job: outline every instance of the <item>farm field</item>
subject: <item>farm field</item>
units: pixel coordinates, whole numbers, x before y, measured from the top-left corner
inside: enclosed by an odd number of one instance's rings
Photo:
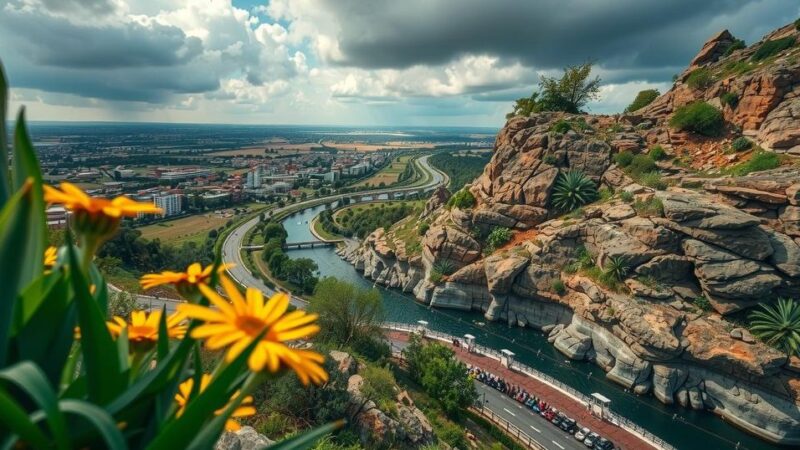
[[[370,151],[405,149],[431,149],[435,148],[435,144],[429,143],[393,141],[379,144],[373,144],[362,142],[345,142],[323,141],[322,144],[326,147],[335,148],[339,150],[372,152]]]
[[[152,240],[157,239],[164,243],[179,244],[190,241],[203,241],[210,230],[223,226],[231,218],[223,216],[214,212],[207,212],[202,214],[189,216],[149,225],[139,228],[142,233],[142,237]]]
[[[404,155],[396,158],[389,164],[370,177],[354,185],[356,187],[378,186],[382,183],[387,186],[397,183],[400,176],[405,170],[408,165],[412,160],[412,156],[408,155]]]

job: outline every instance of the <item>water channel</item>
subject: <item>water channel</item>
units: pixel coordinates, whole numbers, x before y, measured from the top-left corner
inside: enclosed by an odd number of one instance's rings
[[[481,314],[447,310],[430,309],[414,300],[412,296],[377,286],[381,290],[387,321],[413,323],[422,320],[427,321],[431,329],[458,336],[468,333],[475,335],[479,344],[498,349],[506,348],[516,353],[517,359],[569,385],[587,395],[597,391],[612,400],[611,408],[680,449],[694,450],[739,449],[772,449],[783,448],[768,444],[728,424],[710,413],[661,404],[652,395],[638,396],[607,380],[602,369],[591,363],[568,360],[551,345],[541,333],[532,329],[512,328],[496,323],[485,323]],[[309,257],[318,264],[320,276],[332,276],[363,288],[372,288],[373,284],[337,255],[331,247],[293,250],[288,253],[291,258]],[[314,217],[325,209],[324,205],[301,211],[285,219],[283,224],[288,234],[287,243],[316,240],[308,227]]]

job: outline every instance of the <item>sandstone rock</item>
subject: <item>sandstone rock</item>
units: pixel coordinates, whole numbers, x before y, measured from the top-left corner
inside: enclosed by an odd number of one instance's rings
[[[585,359],[587,353],[591,348],[591,338],[579,332],[571,325],[562,329],[554,338],[554,347],[571,359],[577,360],[581,360]]]
[[[529,262],[528,258],[521,256],[514,256],[504,257],[500,255],[491,255],[486,261],[484,266],[486,273],[487,284],[490,292],[496,294],[504,294],[509,292],[516,276],[526,267]]]
[[[609,208],[604,210],[602,214],[604,218],[608,221],[614,222],[619,221],[630,218],[636,216],[636,212],[634,210],[630,205],[623,203],[614,205]]]
[[[423,240],[423,253],[430,262],[447,261],[455,267],[459,268],[474,261],[480,257],[481,246],[476,240],[467,234],[451,226],[439,227],[441,226],[430,227]]]
[[[788,200],[790,204],[795,206],[800,204],[800,183],[795,183],[786,189],[785,192]]]
[[[771,245],[775,252],[769,257],[768,262],[777,268],[777,269],[790,277],[799,278],[798,283],[800,283],[800,246],[792,239],[788,236],[765,227],[761,227],[769,237]]]
[[[598,256],[598,262],[601,267],[605,265],[606,259],[610,257],[623,258],[629,266],[635,267],[664,252],[653,249],[645,245],[628,234],[620,227],[610,224],[604,224],[585,228],[585,244],[590,253]]]
[[[688,191],[662,193],[658,196],[662,201],[666,218],[687,228],[722,230],[738,230],[756,226],[760,223],[759,219],[749,214],[744,213],[734,208],[724,205],[712,203],[708,198]]]
[[[622,222],[621,223],[624,231],[649,247],[670,252],[675,252],[679,248],[680,240],[679,235],[668,228],[661,225],[657,225],[650,219],[642,217],[633,217]]]
[[[273,441],[255,431],[251,426],[245,426],[234,432],[225,432],[216,443],[214,449],[217,450],[260,450],[275,444]]]
[[[656,256],[647,263],[643,264],[636,269],[636,273],[642,276],[651,277],[661,282],[670,283],[677,283],[685,281],[691,277],[693,266],[691,262],[688,258],[676,255],[668,254],[669,255]]]
[[[700,66],[706,65],[715,62],[724,55],[729,46],[733,44],[735,38],[730,33],[728,30],[723,30],[706,42],[698,54],[693,59],[690,63],[687,73]]]
[[[348,353],[336,350],[331,350],[329,353],[330,358],[336,362],[336,366],[339,371],[343,374],[348,377],[354,373],[357,369],[357,363],[355,359]]]
[[[429,217],[439,208],[447,203],[452,194],[450,192],[445,186],[440,186],[436,189],[435,189],[426,203],[422,213],[420,217],[425,218]]]

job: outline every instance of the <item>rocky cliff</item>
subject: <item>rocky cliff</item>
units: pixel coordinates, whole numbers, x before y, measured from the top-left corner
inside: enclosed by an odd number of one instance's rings
[[[713,411],[730,422],[771,442],[800,446],[800,361],[760,342],[746,330],[746,310],[780,296],[800,298],[800,162],[792,155],[800,155],[800,56],[797,44],[757,64],[749,61],[763,42],[799,35],[793,24],[776,31],[757,44],[728,53],[727,49],[735,40],[727,31],[711,38],[671,90],[643,109],[624,116],[596,116],[544,113],[510,119],[497,136],[493,157],[482,175],[468,188],[477,201],[470,209],[446,208],[446,192],[436,193],[425,211],[430,225],[418,252],[406,251],[391,230],[377,230],[365,240],[363,247],[345,257],[376,282],[408,292],[430,306],[481,312],[487,319],[544,330],[555,347],[572,359],[593,361],[607,372],[608,378],[640,394],[651,393],[663,403]],[[579,170],[604,188],[608,196],[566,216],[550,208],[550,197],[559,172]],[[725,134],[715,139],[673,130],[667,125],[674,108],[701,99],[722,109],[726,122]],[[669,187],[660,191],[641,185],[613,162],[618,152],[644,153],[659,144],[669,157],[657,165]],[[781,153],[781,167],[737,177],[726,175],[725,166],[749,159],[755,151],[730,153],[730,141],[743,133],[766,151]],[[489,254],[483,240],[495,226],[516,229],[512,242]],[[625,261],[624,276],[612,283],[598,272],[610,261]],[[690,87],[686,79],[699,68],[713,74],[702,88]],[[736,94],[738,104],[722,103],[719,97],[728,92]],[[554,132],[554,123],[571,123],[566,133]],[[447,267],[445,277],[430,277]],[[747,71],[730,72],[745,63]]]

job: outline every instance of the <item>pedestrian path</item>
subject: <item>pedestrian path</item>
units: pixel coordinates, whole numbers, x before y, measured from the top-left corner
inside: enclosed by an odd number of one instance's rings
[[[588,407],[555,388],[537,379],[507,368],[495,359],[479,354],[471,353],[460,347],[452,347],[457,357],[465,363],[471,365],[498,376],[510,383],[518,385],[529,393],[545,400],[552,406],[578,422],[582,426],[587,427],[613,442],[617,448],[628,450],[651,449],[655,447],[627,430],[605,421],[591,414]],[[409,337],[407,333],[395,331],[388,331],[387,336],[390,340],[408,341]]]

